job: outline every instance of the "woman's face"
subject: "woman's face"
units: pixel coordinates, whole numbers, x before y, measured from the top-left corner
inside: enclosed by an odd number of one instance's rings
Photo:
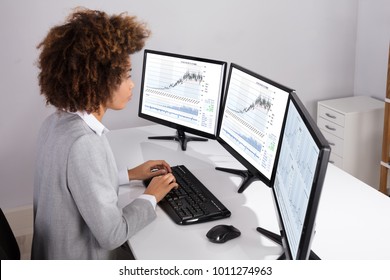
[[[134,88],[134,84],[131,78],[130,72],[131,70],[130,68],[128,72],[122,79],[122,81],[120,85],[113,91],[112,98],[107,102],[106,107],[108,109],[119,110],[124,109],[128,102],[131,100],[132,96],[132,89]]]

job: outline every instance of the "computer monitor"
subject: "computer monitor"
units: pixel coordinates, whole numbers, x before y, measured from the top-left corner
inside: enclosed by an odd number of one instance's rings
[[[217,170],[225,171],[239,175],[244,178],[237,192],[243,192],[254,180],[261,180],[269,187],[275,172],[275,165],[280,143],[282,127],[287,107],[288,96],[293,90],[279,84],[255,73],[236,64],[231,64],[228,78],[226,91],[220,116],[220,121],[217,135],[217,139],[225,149],[233,155],[247,170],[239,170],[226,168],[216,167]]]
[[[292,93],[289,103],[282,140],[280,153],[276,169],[276,174],[272,189],[280,230],[280,237],[274,235],[266,230],[258,228],[258,231],[270,237],[283,246],[284,254],[280,257],[288,259],[318,259],[318,256],[311,252],[311,243],[315,229],[315,220],[328,163],[330,152],[330,147],[313,120],[296,94]]]
[[[182,150],[186,150],[188,141],[205,141],[216,138],[218,119],[224,86],[226,67],[226,62],[165,52],[149,50],[144,50],[143,70],[140,94],[139,113],[139,117],[176,129],[176,135],[172,136],[163,136],[149,137],[149,139],[155,139],[174,140],[180,142]],[[191,133],[206,138],[186,136],[185,132]]]

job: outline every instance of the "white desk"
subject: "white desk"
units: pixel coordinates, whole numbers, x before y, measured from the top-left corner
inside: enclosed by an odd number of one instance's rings
[[[147,136],[174,135],[175,130],[163,126],[155,125],[112,131],[107,134],[119,167],[132,167],[150,159],[164,159],[171,165],[184,164],[209,188],[232,213],[230,218],[195,225],[181,226],[176,224],[157,206],[157,219],[130,239],[129,243],[137,259],[276,259],[281,253],[281,248],[255,230],[259,226],[277,233],[278,228],[271,190],[261,182],[255,182],[242,193],[236,193],[242,178],[227,173],[215,170],[215,166],[234,168],[243,168],[217,141],[211,140],[207,142],[188,142],[187,151],[182,151],[178,142],[159,140],[148,140]],[[317,217],[317,231],[312,246],[313,251],[322,259],[390,259],[390,198],[386,196],[333,165],[329,164]],[[218,224],[232,224],[241,230],[241,236],[223,244],[215,244],[208,241],[205,235],[210,228]],[[132,181],[130,185],[121,187],[120,194],[120,203],[123,205],[145,190],[141,181]]]

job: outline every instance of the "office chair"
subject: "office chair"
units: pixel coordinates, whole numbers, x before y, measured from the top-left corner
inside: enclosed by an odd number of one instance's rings
[[[3,260],[19,260],[20,258],[20,250],[14,235],[10,226],[1,208],[0,209],[0,259]]]

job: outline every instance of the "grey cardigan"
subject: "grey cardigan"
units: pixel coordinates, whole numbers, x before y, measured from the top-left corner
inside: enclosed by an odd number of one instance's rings
[[[47,118],[43,124],[39,134],[36,167],[34,183],[34,232],[32,250],[32,259],[115,259],[114,250],[125,242],[134,234],[153,220],[156,216],[153,206],[147,200],[137,199],[122,209],[118,208],[118,172],[113,154],[105,135],[99,136],[77,115],[58,111]]]

